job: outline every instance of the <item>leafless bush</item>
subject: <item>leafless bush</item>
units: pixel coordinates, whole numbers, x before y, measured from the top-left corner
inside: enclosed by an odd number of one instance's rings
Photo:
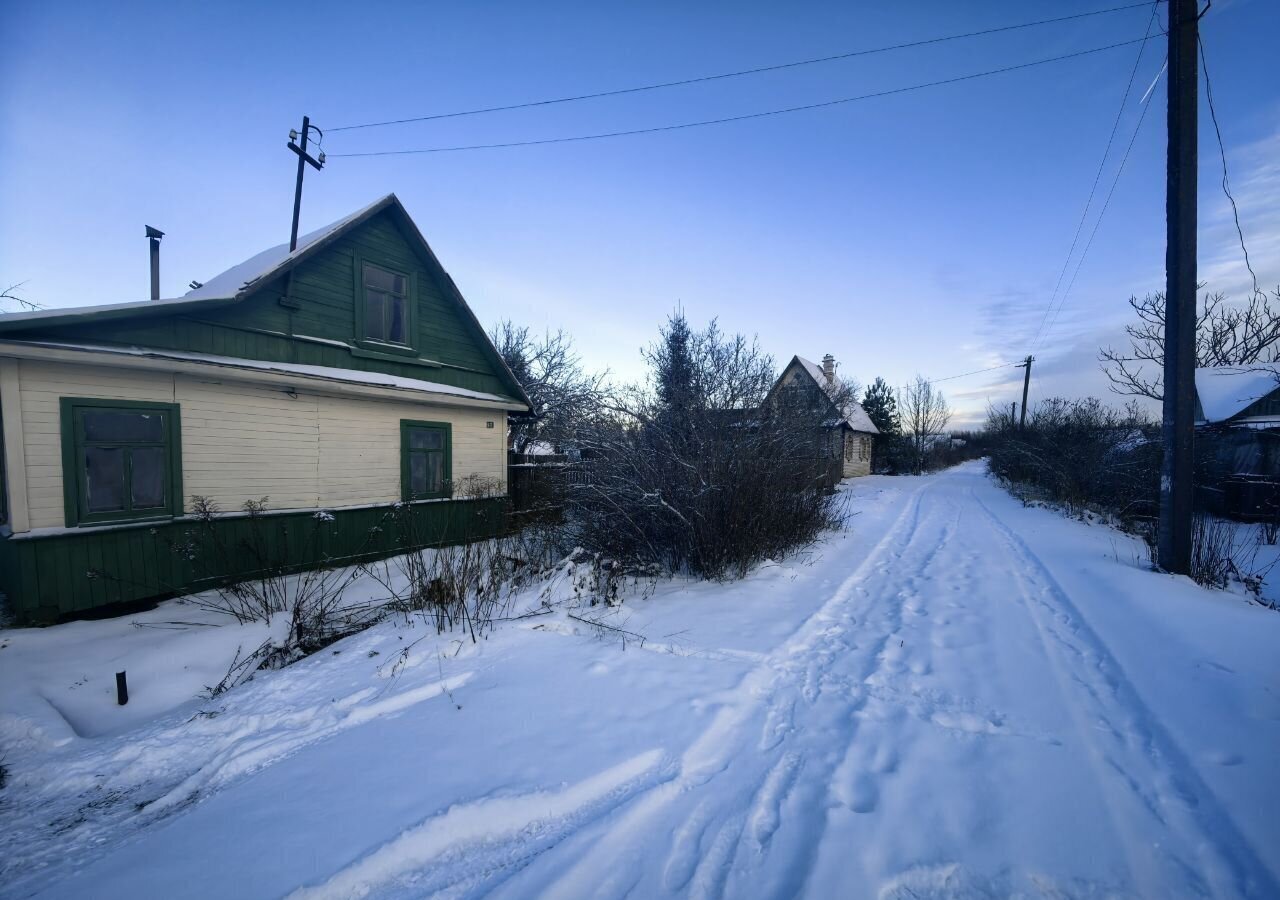
[[[196,526],[176,548],[197,570],[217,578],[228,572],[250,573],[236,581],[216,584],[211,590],[190,596],[186,603],[231,617],[240,623],[269,622],[281,614],[289,617],[286,633],[249,657],[255,661],[248,674],[260,667],[278,668],[377,622],[381,611],[367,603],[347,603],[343,596],[359,574],[357,568],[332,565],[324,556],[321,545],[323,530],[331,526],[333,516],[322,511],[313,515],[301,526],[286,517],[271,516],[266,510],[268,498],[248,501],[242,507],[245,517],[227,522],[212,499],[196,496],[192,503]]]
[[[993,409],[989,414],[986,437],[992,473],[1008,481],[1032,489],[1044,499],[1064,506],[1075,515],[1091,510],[1113,516],[1127,526],[1149,519],[1155,514],[1160,464],[1160,446],[1156,429],[1135,404],[1122,411],[1104,405],[1098,399],[1068,400],[1053,397],[1032,408],[1025,428],[1020,428],[1008,411]]]
[[[1235,568],[1236,542],[1236,530],[1233,524],[1220,519],[1201,514],[1195,517],[1193,526],[1192,552],[1190,577],[1199,584],[1224,590],[1229,584]]]
[[[715,578],[740,576],[765,559],[781,557],[815,541],[822,531],[842,523],[842,502],[830,492],[831,467],[840,465],[839,455],[832,452],[832,432],[816,417],[788,403],[764,403],[773,379],[772,361],[753,340],[722,336],[714,325],[694,333],[681,315],[671,317],[660,341],[646,352],[650,380],[614,400],[615,417],[582,432],[578,439],[588,476],[566,489],[566,527],[574,544],[629,573],[659,570]]]
[[[461,629],[477,642],[506,613],[513,594],[546,575],[565,554],[559,530],[551,526],[529,527],[506,535],[460,543],[445,543],[457,531],[448,516],[466,515],[465,508],[449,507],[444,522],[435,535],[415,516],[411,504],[398,506],[394,522],[404,546],[416,548],[392,559],[364,565],[361,569],[386,590],[389,601],[385,609],[408,618],[421,618],[434,625],[438,633]],[[471,497],[488,496],[494,485],[477,479],[471,486],[462,485],[455,496]]]
[[[691,414],[683,427],[654,417],[599,431],[583,442],[591,450],[590,480],[571,489],[567,498],[569,529],[575,543],[630,572],[657,568],[714,578],[740,576],[764,559],[781,557],[816,540],[822,531],[842,524],[841,502],[826,486],[828,461],[815,447],[826,434],[814,434],[811,425],[787,425],[783,417],[764,414],[717,415],[710,411]]]
[[[242,647],[237,648],[236,654],[223,677],[215,685],[206,685],[202,695],[208,699],[214,699],[251,678],[256,672],[265,667],[268,659],[272,656],[274,648],[271,640],[266,640],[250,653],[245,654]]]

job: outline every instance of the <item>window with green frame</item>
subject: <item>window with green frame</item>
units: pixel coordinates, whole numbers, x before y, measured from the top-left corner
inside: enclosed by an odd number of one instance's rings
[[[451,485],[451,427],[449,423],[401,420],[402,498],[407,501],[445,497],[449,496]]]
[[[182,513],[181,462],[179,408],[177,404],[61,397],[64,499],[67,526],[171,517]]]
[[[371,347],[398,353],[413,352],[414,339],[413,278],[408,274],[366,261],[357,256],[355,260],[356,280],[356,318],[357,340]]]

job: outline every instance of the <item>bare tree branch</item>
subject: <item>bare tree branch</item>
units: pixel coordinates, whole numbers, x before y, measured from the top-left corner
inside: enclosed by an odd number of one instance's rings
[[[1241,303],[1232,303],[1222,293],[1204,294],[1197,312],[1195,347],[1197,367],[1242,366],[1280,361],[1280,287],[1270,297],[1260,292]],[[1159,401],[1163,399],[1165,294],[1158,292],[1141,298],[1131,297],[1128,301],[1138,320],[1125,327],[1131,345],[1127,352],[1108,347],[1099,350],[1099,361],[1113,391],[1122,395],[1143,396]]]
[[[14,310],[4,308],[8,304],[16,305],[18,311],[35,311],[41,309],[40,305],[19,295],[18,291],[26,282],[17,282],[0,292],[0,315]]]

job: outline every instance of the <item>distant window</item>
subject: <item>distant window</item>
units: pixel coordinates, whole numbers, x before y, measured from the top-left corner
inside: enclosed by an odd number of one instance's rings
[[[364,297],[363,316],[363,335],[365,339],[379,342],[403,345],[409,345],[409,293],[407,276],[365,262],[362,267],[362,284]]]
[[[854,441],[852,435],[850,435],[846,438],[844,448],[845,452],[844,456],[846,461],[852,461],[854,453]]]
[[[871,438],[867,437],[863,437],[859,439],[859,461],[865,461],[870,460],[872,443]]]
[[[402,449],[402,498],[408,501],[443,497],[448,496],[451,480],[451,426],[447,423],[425,422],[402,420],[401,425]]]
[[[176,515],[181,509],[177,451],[178,407],[172,404],[135,404],[106,401],[63,398],[64,488],[68,525]]]

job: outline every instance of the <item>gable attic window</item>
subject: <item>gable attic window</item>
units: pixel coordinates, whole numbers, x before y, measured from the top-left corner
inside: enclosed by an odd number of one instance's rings
[[[61,398],[61,412],[65,521],[68,526],[171,517],[182,513],[178,406],[174,404],[70,398]]]
[[[412,344],[412,293],[410,276],[368,262],[358,261],[358,322],[359,336],[362,340],[400,350],[410,348]]]

